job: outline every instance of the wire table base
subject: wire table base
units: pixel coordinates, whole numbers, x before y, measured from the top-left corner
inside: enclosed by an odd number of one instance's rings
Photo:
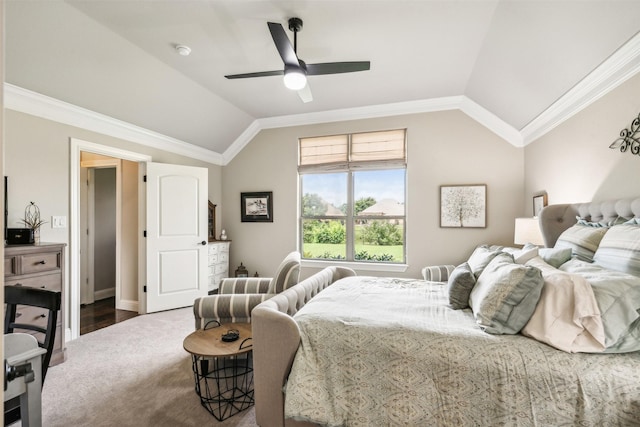
[[[252,351],[238,356],[207,358],[192,355],[192,360],[195,383],[195,390],[200,398],[201,403],[218,421],[222,421],[248,408],[254,404],[253,376]]]

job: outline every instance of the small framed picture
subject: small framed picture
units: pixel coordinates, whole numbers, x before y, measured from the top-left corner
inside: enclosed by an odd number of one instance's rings
[[[538,217],[540,212],[541,211],[543,207],[547,206],[547,194],[541,194],[533,197],[533,215],[534,217]]]
[[[241,222],[273,222],[273,197],[272,192],[243,192],[241,195]]]
[[[212,242],[216,240],[216,234],[215,230],[216,220],[216,214],[215,210],[217,206],[209,201],[208,202],[208,242]]]
[[[486,204],[487,186],[484,184],[473,184],[471,185],[444,185],[440,186],[440,206],[441,210],[440,223],[440,227],[445,228],[486,228]]]

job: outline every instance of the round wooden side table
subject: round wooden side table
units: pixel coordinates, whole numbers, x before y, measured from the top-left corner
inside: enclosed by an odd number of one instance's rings
[[[219,325],[206,329],[199,329],[189,335],[184,339],[183,346],[185,350],[191,354],[195,385],[195,390],[199,397],[202,405],[220,422],[248,408],[254,404],[251,323],[231,323]],[[228,342],[223,340],[223,336],[231,331],[238,333],[238,339]]]

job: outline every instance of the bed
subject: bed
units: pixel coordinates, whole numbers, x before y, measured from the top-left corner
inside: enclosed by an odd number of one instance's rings
[[[476,425],[543,426],[577,425],[630,426],[640,423],[640,223],[640,198],[595,203],[546,206],[539,216],[547,250],[528,245],[521,249],[479,245],[463,265],[425,269],[426,280],[391,278],[358,277],[350,268],[329,267],[256,307],[252,312],[256,413],[257,423],[262,426],[371,426],[375,425],[440,426]]]

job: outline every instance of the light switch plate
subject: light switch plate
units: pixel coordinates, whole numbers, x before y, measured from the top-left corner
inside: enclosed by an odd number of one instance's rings
[[[66,228],[66,216],[52,216],[51,225],[52,223],[52,228]]]

